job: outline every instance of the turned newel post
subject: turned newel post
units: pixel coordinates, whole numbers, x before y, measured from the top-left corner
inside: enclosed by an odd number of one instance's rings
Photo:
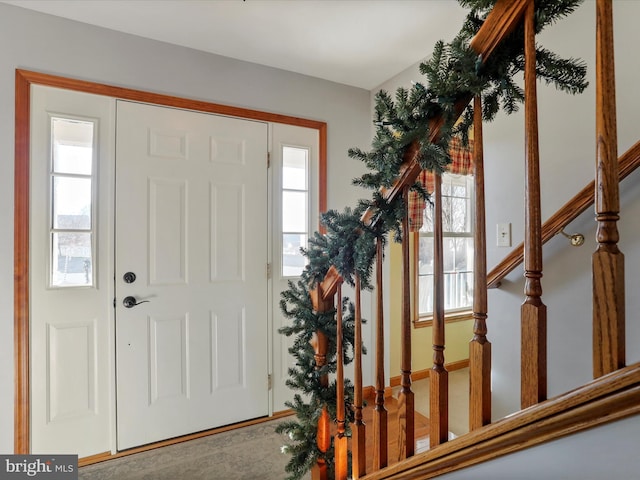
[[[615,78],[612,0],[598,0],[596,4],[596,134],[597,138],[595,190],[595,207],[597,226],[596,236],[597,248],[592,257],[593,283],[593,365],[594,377],[598,377],[621,368],[625,365],[625,309],[624,256],[618,248],[619,190],[618,177]]]
[[[344,370],[343,347],[343,327],[342,304],[342,280],[337,285],[336,340],[336,355],[337,359],[336,380],[336,433],[334,439],[335,463],[335,480],[346,480],[348,473],[348,444],[346,434],[345,401],[344,388]]]
[[[331,445],[331,420],[325,405],[318,420],[316,444],[319,450],[324,453],[328,451]],[[328,343],[326,335],[321,330],[314,333],[310,342],[315,352],[314,356],[316,365],[316,370],[320,370],[326,363],[326,359]],[[327,466],[324,459],[319,459],[317,464],[312,470],[312,476],[313,480],[328,480]],[[320,377],[320,382],[323,388],[328,388],[328,375],[325,374]]]
[[[319,450],[324,454],[331,448],[331,419],[328,413],[326,405],[324,406],[318,419],[316,443]],[[325,366],[327,361],[328,339],[324,332],[318,330],[313,335],[310,343],[314,350],[315,368],[317,372]],[[319,313],[333,309],[333,298],[329,301],[323,300],[320,285],[316,289],[310,292],[314,310]],[[328,480],[328,471],[326,462],[323,458],[319,458],[312,470],[312,480]],[[323,388],[328,388],[329,382],[328,375],[324,374],[320,376],[320,383]]]

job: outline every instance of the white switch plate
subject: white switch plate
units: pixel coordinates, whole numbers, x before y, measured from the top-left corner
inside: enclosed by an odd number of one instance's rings
[[[511,223],[497,223],[497,246],[506,247],[511,247]]]

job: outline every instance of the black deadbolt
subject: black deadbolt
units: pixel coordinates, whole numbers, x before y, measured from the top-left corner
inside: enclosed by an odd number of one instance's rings
[[[123,281],[124,279],[125,283],[131,284],[131,283],[135,282],[136,278],[137,278],[134,272],[126,272],[123,276]]]

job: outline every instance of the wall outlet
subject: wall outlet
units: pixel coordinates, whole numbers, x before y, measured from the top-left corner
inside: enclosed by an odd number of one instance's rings
[[[497,246],[502,247],[511,247],[511,223],[497,223]]]

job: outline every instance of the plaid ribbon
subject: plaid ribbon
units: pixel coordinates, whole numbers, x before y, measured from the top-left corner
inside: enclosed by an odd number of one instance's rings
[[[474,166],[473,157],[473,142],[470,138],[468,147],[464,146],[459,138],[453,137],[450,142],[449,147],[449,152],[452,162],[447,166],[446,171],[453,174],[466,175],[472,174]],[[425,201],[417,193],[413,191],[409,193],[409,204],[408,206],[410,231],[419,231],[423,224],[423,213],[425,206]],[[432,171],[422,170],[417,179],[429,193],[433,192],[435,184],[435,175]]]

